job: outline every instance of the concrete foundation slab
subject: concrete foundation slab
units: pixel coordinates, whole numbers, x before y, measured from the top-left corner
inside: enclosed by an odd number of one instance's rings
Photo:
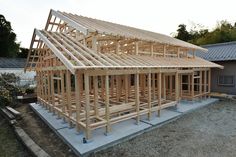
[[[179,112],[169,110],[165,109],[164,109],[162,110],[161,111],[161,115],[162,116],[158,117],[156,112],[152,114],[150,121],[148,119],[147,115],[143,115],[141,118],[141,121],[154,126],[157,125],[163,124],[162,123],[175,118],[181,115],[181,113]]]
[[[68,123],[64,122],[64,120],[62,119],[58,119],[58,117],[51,112],[50,112],[41,106],[41,105],[33,103],[31,104],[29,105],[31,105],[33,110],[36,111],[41,118],[42,119],[48,124],[51,129],[56,130],[67,127],[69,127]]]
[[[93,137],[93,141],[87,143],[83,143],[83,139],[84,137],[83,133],[79,134],[78,133],[75,128],[70,128],[68,124],[63,121],[63,119],[58,119],[58,117],[41,106],[41,105],[33,103],[30,105],[35,112],[40,116],[45,123],[49,125],[52,129],[71,149],[78,155],[87,155],[92,152],[103,149],[112,145],[134,137],[145,132],[161,125],[181,116],[186,113],[193,110],[213,103],[218,101],[218,99],[210,98],[198,102],[194,102],[182,101],[179,103],[177,108],[171,107],[161,110],[161,116],[158,118],[156,113],[153,113],[150,122],[147,118],[147,115],[141,116],[141,120],[138,126],[136,123],[135,124],[136,120],[132,119],[125,121],[112,125],[112,131],[110,135],[105,135],[105,128],[100,128],[92,131]]]
[[[175,108],[172,109],[178,112],[185,113],[196,109],[202,107],[213,103],[218,101],[218,99],[214,98],[210,98],[206,99],[203,99],[205,100],[191,102],[187,101],[182,101],[178,104],[177,109]]]

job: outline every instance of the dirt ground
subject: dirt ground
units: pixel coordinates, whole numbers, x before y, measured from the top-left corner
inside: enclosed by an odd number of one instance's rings
[[[41,120],[31,109],[28,104],[21,104],[15,109],[22,113],[22,119],[18,121],[19,124],[30,137],[42,148],[50,155],[53,157],[75,157],[74,153],[71,150],[66,144],[64,144],[62,140],[60,140],[58,136]]]
[[[6,119],[4,119],[0,114],[0,157],[29,157],[31,156],[25,148],[17,139],[17,138],[12,129],[8,123]]]
[[[155,156],[168,157],[213,157],[236,157],[236,101],[226,101],[226,100],[197,110],[187,114],[177,120],[148,132],[141,135],[135,138],[112,147],[92,154],[89,156],[104,157],[114,157],[118,156],[131,157]],[[75,156],[67,146],[42,122],[33,112],[28,106],[25,105],[18,108],[19,111],[23,113],[23,118],[20,123],[24,130],[47,152],[52,156],[62,157],[63,156],[73,157]]]

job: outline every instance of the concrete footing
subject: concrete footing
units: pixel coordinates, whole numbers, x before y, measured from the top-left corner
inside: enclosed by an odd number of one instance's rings
[[[30,105],[35,112],[35,113],[39,115],[44,122],[49,125],[49,126],[68,146],[78,155],[85,156],[95,151],[101,150],[123,141],[134,137],[152,129],[157,127],[174,119],[176,119],[185,114],[198,108],[214,103],[219,99],[209,98],[201,101],[192,103],[192,102],[183,101],[179,102],[178,107],[172,107],[161,110],[161,116],[157,117],[156,113],[153,113],[150,121],[148,120],[146,115],[142,116],[139,125],[135,124],[136,120],[132,119],[125,121],[112,125],[112,133],[108,136],[104,135],[105,128],[101,128],[97,129],[92,132],[93,141],[87,143],[83,143],[84,133],[78,134],[75,128],[71,128],[68,123],[64,123],[63,119],[58,119],[56,115],[54,115],[38,104],[32,103]]]

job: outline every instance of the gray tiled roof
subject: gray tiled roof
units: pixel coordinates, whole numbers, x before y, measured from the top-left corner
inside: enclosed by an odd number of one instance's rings
[[[219,44],[204,45],[201,47],[208,49],[208,51],[207,53],[199,51],[196,52],[196,55],[207,60],[212,61],[223,61],[232,60],[236,60],[236,41],[232,41],[234,42],[218,43]]]
[[[10,58],[0,57],[0,68],[24,68],[26,61],[26,59],[24,58]]]

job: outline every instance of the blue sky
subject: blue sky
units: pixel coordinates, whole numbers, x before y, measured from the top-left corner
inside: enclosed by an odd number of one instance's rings
[[[0,0],[0,14],[3,14],[12,24],[14,31],[17,35],[17,41],[20,42],[23,47],[29,47],[33,31],[34,28],[43,29],[50,9],[59,10],[90,17],[132,26],[168,35],[171,35],[177,28],[178,24],[184,23],[190,26],[192,22],[201,24],[209,28],[215,27],[217,21],[226,20],[233,23],[236,21],[235,0],[226,0],[222,1],[218,0],[177,0],[115,0],[42,0]]]

